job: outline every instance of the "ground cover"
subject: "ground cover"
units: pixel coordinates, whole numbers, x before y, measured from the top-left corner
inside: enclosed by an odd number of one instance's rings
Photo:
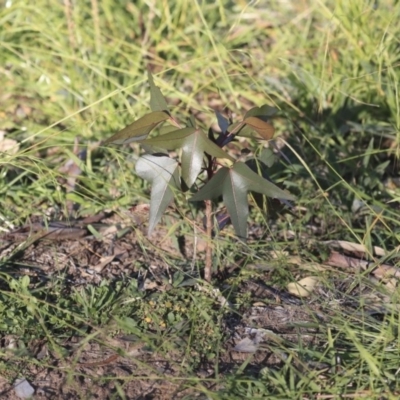
[[[24,378],[35,391],[34,399],[116,398],[129,399],[209,398],[213,399],[274,398],[279,399],[344,398],[393,399],[399,396],[399,213],[399,175],[398,170],[400,113],[398,100],[399,26],[400,6],[392,1],[213,2],[161,1],[26,2],[9,0],[2,5],[0,16],[1,74],[0,119],[0,392],[3,398],[20,398],[14,382]],[[272,181],[298,198],[291,209],[273,201],[263,206],[252,196],[247,242],[239,241],[230,225],[212,239],[214,274],[211,285],[203,281],[206,239],[202,222],[203,213],[178,198],[149,238],[147,234],[150,187],[133,172],[141,150],[137,145],[105,146],[102,141],[149,111],[148,68],[177,116],[191,112],[200,124],[217,126],[213,110],[241,115],[254,106],[269,104],[279,110],[273,121],[276,132],[274,147],[276,162],[268,171]],[[247,142],[260,150],[273,144]]]

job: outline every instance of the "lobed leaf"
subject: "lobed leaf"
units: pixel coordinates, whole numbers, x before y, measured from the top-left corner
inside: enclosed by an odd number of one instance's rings
[[[256,192],[261,193],[269,197],[274,198],[288,200],[295,200],[295,196],[281,189],[271,182],[263,178],[249,168],[246,164],[241,162],[234,163],[233,169],[236,174],[241,177],[242,184],[246,186],[248,191],[252,191]]]
[[[255,107],[247,111],[244,118],[245,119],[252,116],[255,117],[259,117],[263,119],[270,117],[276,114],[277,110],[275,107],[272,107],[268,105],[264,105],[260,107]]]
[[[222,195],[223,201],[226,206],[237,235],[242,238],[247,238],[247,219],[249,214],[247,193],[250,191],[261,193],[273,198],[277,198],[289,200],[295,200],[293,196],[282,190],[272,183],[264,179],[253,171],[245,164],[241,162],[237,162],[230,168],[222,167],[216,174],[216,175],[193,196],[189,201],[198,201],[216,198]]]
[[[196,121],[193,115],[194,114],[190,114],[186,121],[187,121],[187,127],[191,127],[196,128]]]
[[[150,71],[148,71],[148,79],[150,87],[150,107],[152,111],[167,111],[168,113],[168,105],[163,95],[162,94],[160,88],[155,85],[153,77]]]
[[[263,148],[260,155],[259,155],[258,159],[264,164],[268,167],[272,167],[273,164],[277,161],[277,157],[276,155],[270,147],[266,148]]]
[[[224,133],[227,131],[230,124],[229,125],[229,120],[225,118],[222,114],[217,111],[215,111],[215,112],[217,119],[219,127],[220,128],[222,133]]]
[[[200,201],[217,198],[223,194],[223,187],[229,173],[229,168],[225,167],[220,168],[211,180],[206,183],[197,193],[190,198],[190,201]]]
[[[181,129],[171,131],[173,132],[168,132],[159,136],[150,138],[142,142],[142,144],[150,146],[154,146],[168,150],[174,150],[182,147],[186,140],[195,132],[196,132],[196,128],[192,127],[189,127]]]
[[[269,167],[273,165],[277,158],[276,156],[270,148],[266,148],[268,149],[263,149],[260,156],[256,158],[255,157],[247,160],[245,163],[248,167],[258,175],[267,180],[267,181],[273,183],[269,176],[268,171]],[[253,193],[254,199],[261,209],[264,207],[264,196],[260,196],[259,194]],[[288,201],[279,197],[279,202],[286,205],[287,207],[291,208],[292,204]]]
[[[143,179],[148,180],[152,184],[150,204],[150,213],[148,233],[150,235],[160,220],[164,212],[173,199],[174,196],[173,189],[179,186],[178,162],[175,160],[167,156],[157,156],[148,154],[143,156],[137,161],[135,169],[137,174]]]
[[[153,111],[137,120],[112,136],[105,140],[104,144],[112,143],[115,144],[125,144],[130,143],[136,141],[142,141],[146,139],[149,134],[156,126],[170,118],[169,113],[162,111]]]
[[[177,130],[169,133],[145,140],[142,144],[145,145],[155,146],[169,150],[173,150],[178,148],[182,148],[182,178],[186,185],[189,188],[193,185],[203,166],[204,152],[212,156],[212,157],[228,159],[233,162],[235,160],[231,157],[205,135],[201,130],[190,127]]]

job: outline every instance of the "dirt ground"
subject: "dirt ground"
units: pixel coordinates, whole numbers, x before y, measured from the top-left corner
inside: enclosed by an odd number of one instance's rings
[[[62,344],[63,352],[58,354],[45,340],[39,339],[30,343],[24,357],[11,357],[19,339],[14,335],[6,336],[1,339],[1,361],[5,366],[15,363],[21,364],[21,371],[35,391],[34,399],[97,399],[120,398],[121,390],[127,399],[154,399],[204,398],[204,389],[218,390],[214,366],[205,362],[195,371],[186,371],[179,354],[160,354],[156,351],[149,351],[144,343],[130,336],[105,334],[90,339],[76,335],[65,339]],[[32,282],[45,282],[61,272],[74,288],[91,283],[98,284],[103,279],[117,280],[123,277],[138,277],[134,264],[164,265],[156,259],[160,248],[172,257],[183,258],[182,254],[162,234],[152,241],[153,250],[143,251],[138,239],[142,231],[129,229],[126,219],[139,221],[140,216],[136,213],[123,217],[115,214],[102,213],[93,217],[69,223],[51,223],[46,227],[38,220],[32,220],[29,225],[0,236],[0,259],[7,256],[9,260],[2,271],[15,276],[29,275]],[[267,275],[265,280],[256,279],[245,282],[237,290],[247,293],[253,299],[252,305],[238,313],[227,313],[222,325],[227,339],[221,346],[218,375],[229,374],[246,362],[248,371],[258,375],[263,369],[278,367],[284,363],[287,355],[276,350],[277,345],[294,346],[318,346],[320,341],[319,326],[329,322],[330,310],[321,307],[321,303],[304,300],[268,285]],[[12,384],[17,377],[11,373],[0,376],[0,399],[19,399]],[[147,285],[153,290],[167,290],[160,277],[169,273],[161,267],[155,268],[147,278]],[[304,368],[326,372],[333,366],[309,362]],[[89,224],[101,233],[101,238],[90,234]],[[117,237],[116,231],[125,233]]]

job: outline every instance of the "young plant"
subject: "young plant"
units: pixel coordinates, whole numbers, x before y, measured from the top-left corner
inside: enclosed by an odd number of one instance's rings
[[[204,279],[210,283],[212,272],[212,250],[211,241],[214,225],[212,200],[222,198],[229,215],[216,218],[217,226],[220,230],[230,219],[237,235],[242,239],[247,238],[247,220],[249,212],[248,199],[248,192],[256,192],[269,197],[284,200],[295,200],[292,195],[282,190],[268,180],[267,175],[257,173],[265,165],[254,159],[244,162],[237,160],[222,149],[238,136],[250,137],[261,140],[268,140],[273,137],[274,129],[267,120],[273,115],[274,109],[266,105],[249,110],[241,121],[235,123],[216,112],[220,132],[216,134],[210,127],[207,135],[203,130],[197,127],[194,118],[190,117],[185,125],[180,123],[169,113],[167,103],[160,90],[154,83],[153,76],[149,73],[150,92],[151,96],[150,103],[151,112],[145,115],[106,140],[105,143],[124,144],[137,141],[147,149],[154,149],[153,153],[148,153],[139,158],[136,164],[136,172],[139,176],[152,184],[150,206],[150,215],[148,232],[149,236],[172,201],[177,190],[194,193],[187,201],[205,203],[205,229],[208,239]],[[168,121],[172,126],[167,132],[158,136],[149,138],[150,131]],[[181,149],[180,156],[173,158],[164,153],[160,153],[158,149],[169,150]]]

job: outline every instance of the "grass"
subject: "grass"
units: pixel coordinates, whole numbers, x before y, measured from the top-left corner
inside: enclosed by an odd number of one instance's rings
[[[5,231],[25,224],[32,216],[53,219],[92,215],[108,208],[120,212],[148,200],[148,187],[131,172],[139,152],[138,147],[104,148],[98,143],[148,111],[149,95],[145,68],[150,67],[162,91],[179,116],[190,110],[206,123],[214,122],[213,109],[227,106],[238,115],[251,106],[269,103],[280,110],[274,127],[285,142],[283,151],[291,163],[283,161],[271,168],[271,177],[298,197],[296,213],[270,216],[254,207],[248,229],[255,232],[248,244],[238,244],[229,228],[215,240],[215,263],[225,268],[240,261],[246,267],[233,274],[218,288],[234,303],[234,312],[221,307],[217,297],[194,289],[188,266],[140,236],[136,240],[144,258],[133,263],[137,274],[75,287],[66,280],[64,271],[50,276],[46,285],[36,284],[34,278],[15,273],[23,267],[6,255],[1,259],[0,328],[3,342],[12,336],[19,346],[1,348],[0,374],[11,382],[21,374],[32,380],[32,367],[56,369],[51,360],[68,357],[63,342],[71,336],[82,337],[81,352],[89,342],[112,348],[132,360],[131,354],[110,342],[116,332],[133,336],[154,352],[169,360],[173,374],[163,373],[144,361],[139,367],[147,374],[120,376],[112,388],[113,398],[129,398],[128,385],[137,381],[171,381],[212,399],[275,398],[397,398],[399,391],[398,365],[400,360],[398,289],[390,289],[387,280],[376,281],[363,271],[343,271],[333,268],[315,272],[323,282],[322,292],[312,293],[310,302],[330,311],[329,323],[321,324],[316,341],[310,344],[274,337],[265,345],[277,360],[276,366],[246,355],[236,369],[224,373],[223,345],[228,338],[227,319],[240,316],[252,300],[236,289],[250,279],[269,277],[268,283],[281,288],[310,274],[304,266],[324,261],[328,250],[320,243],[327,240],[345,240],[365,245],[370,262],[398,265],[399,219],[398,159],[400,152],[399,62],[399,5],[393,1],[285,1],[251,2],[123,1],[62,2],[39,0],[33,6],[23,1],[9,0],[0,9],[0,41],[2,61],[0,68],[1,98],[0,122],[6,138],[14,140],[14,151],[0,154],[0,228]],[[162,222],[174,246],[178,236],[194,237],[192,216],[184,203],[179,203]],[[149,294],[141,289],[143,275],[155,261],[169,267],[168,289]],[[59,168],[72,159],[82,171],[71,191],[64,183],[69,174]],[[31,356],[31,343],[44,340],[50,353],[41,360]],[[76,376],[84,382],[84,374],[74,368],[80,351],[67,369],[72,387]],[[110,372],[95,381],[99,386],[116,379]],[[384,297],[387,311],[373,314],[368,307],[381,305]],[[390,255],[380,258],[373,254],[372,246],[380,246]],[[310,367],[311,362],[331,366],[323,373]],[[195,270],[202,267],[202,258],[194,259]],[[87,150],[87,158],[78,158],[81,150]],[[80,207],[71,215],[70,203]],[[90,395],[75,389],[83,399]],[[265,269],[250,269],[256,263]],[[281,255],[273,259],[271,251]]]

